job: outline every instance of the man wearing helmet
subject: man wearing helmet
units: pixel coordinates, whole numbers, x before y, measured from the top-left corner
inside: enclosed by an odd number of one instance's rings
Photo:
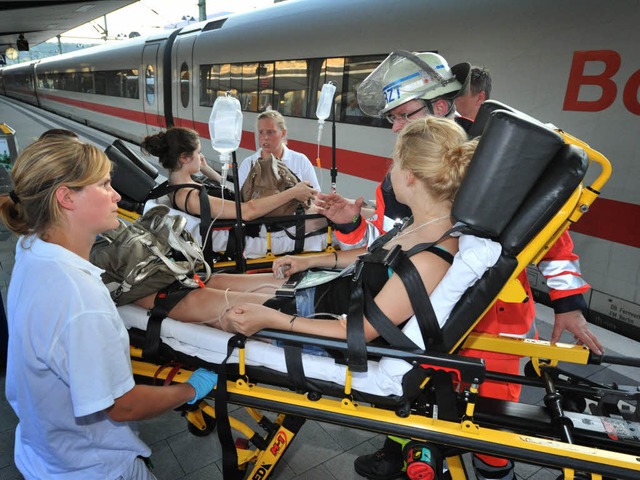
[[[470,64],[462,63],[449,67],[444,58],[432,52],[414,53],[398,51],[391,54],[362,82],[357,91],[359,105],[364,113],[373,116],[384,116],[393,125],[392,131],[397,133],[411,120],[430,115],[452,118],[468,131],[473,122],[456,114],[454,99],[467,89],[470,75]],[[566,231],[556,243],[540,264],[548,279],[556,315],[552,341],[557,341],[564,329],[569,330],[596,354],[602,353],[602,346],[588,328],[581,310],[587,307],[581,294],[590,287],[582,279],[571,239]],[[391,229],[398,220],[410,215],[409,209],[396,200],[388,174],[376,190],[376,212],[369,221],[363,220],[360,213],[364,199],[348,200],[337,194],[319,195],[325,215],[336,224],[336,234],[343,249],[363,248],[379,235]],[[509,304],[498,301],[476,326],[476,331],[498,334],[505,333],[526,336],[535,332],[535,307],[533,303]],[[402,445],[407,442],[394,437],[388,437],[383,448],[374,454],[361,456],[355,462],[356,471],[365,477],[379,480],[403,477]],[[514,479],[512,461],[484,455],[474,455],[473,461],[478,479]],[[519,374],[519,357],[489,352],[461,351],[471,356],[484,358],[488,369],[513,374]],[[520,386],[508,383],[485,381],[479,393],[490,397],[514,401],[519,400]],[[519,278],[528,295],[532,297],[525,271]]]
[[[455,119],[467,132],[473,122],[456,114],[453,99],[466,88],[471,67],[469,63],[462,63],[450,67],[443,57],[432,52],[416,53],[397,51],[390,54],[357,88],[357,97],[360,108],[365,114],[376,117],[384,116],[392,125],[392,132],[397,133],[411,120],[431,115]],[[396,222],[410,215],[410,209],[396,200],[388,174],[376,190],[376,211],[368,223],[361,217],[362,198],[350,201],[337,194],[319,195],[323,214],[336,224],[335,230],[342,249],[352,249],[365,247],[369,241],[392,228]]]

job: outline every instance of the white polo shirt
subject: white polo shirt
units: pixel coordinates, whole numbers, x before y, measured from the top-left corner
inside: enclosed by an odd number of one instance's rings
[[[16,246],[16,258],[8,293],[8,315],[9,337],[6,383],[6,397],[19,418],[15,439],[15,464],[27,479],[62,479],[66,480],[115,479],[128,468],[138,455],[149,456],[151,451],[126,424],[113,421],[103,412],[118,398],[134,387],[127,332],[100,277],[102,271],[82,258],[58,245],[46,242],[34,237],[21,237]]]

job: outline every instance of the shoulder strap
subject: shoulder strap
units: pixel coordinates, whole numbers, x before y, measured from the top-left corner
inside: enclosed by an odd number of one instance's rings
[[[432,243],[425,243],[416,245],[406,252],[407,257],[411,257],[414,255],[423,251],[427,251],[439,257],[443,260],[450,264],[453,264],[454,257],[451,253],[444,249],[437,246]]]

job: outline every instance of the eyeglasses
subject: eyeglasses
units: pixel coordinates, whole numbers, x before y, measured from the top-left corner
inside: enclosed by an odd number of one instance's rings
[[[387,114],[385,117],[388,121],[389,123],[393,124],[397,121],[408,122],[412,116],[418,113],[427,108],[427,107],[428,106],[424,105],[422,107],[412,112],[398,115]]]

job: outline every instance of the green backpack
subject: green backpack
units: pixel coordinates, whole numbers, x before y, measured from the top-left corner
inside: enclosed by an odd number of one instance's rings
[[[102,278],[117,306],[128,304],[160,290],[177,281],[186,288],[197,288],[211,277],[211,266],[205,261],[202,248],[185,228],[187,223],[186,218],[179,215],[169,215],[169,207],[159,204],[128,225],[120,219],[120,226],[99,236],[92,248],[90,258],[91,262],[106,271],[102,274]]]

